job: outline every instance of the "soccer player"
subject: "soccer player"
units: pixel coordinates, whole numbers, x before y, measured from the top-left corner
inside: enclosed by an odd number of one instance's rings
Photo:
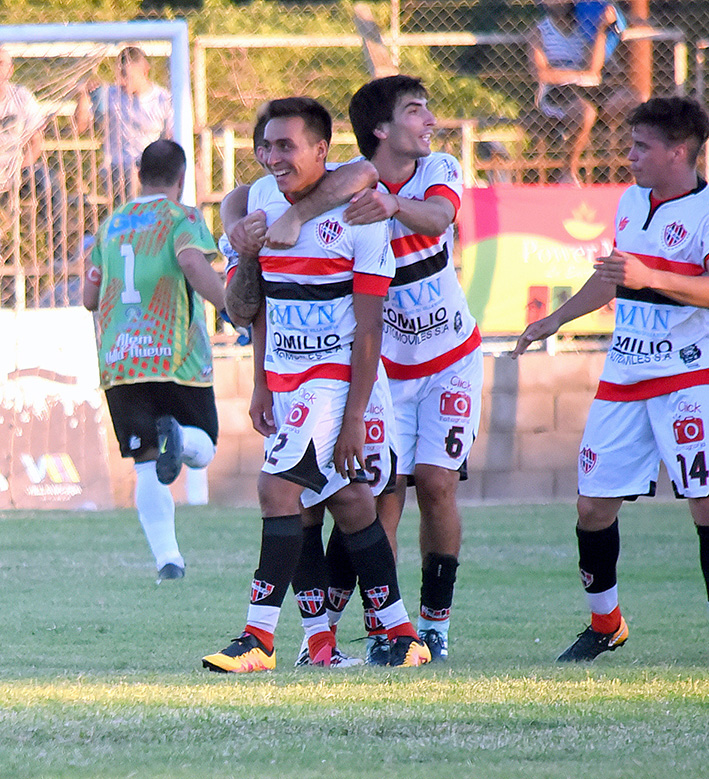
[[[478,429],[482,383],[481,337],[452,264],[453,222],[460,204],[463,178],[458,160],[448,154],[432,152],[430,145],[436,121],[427,104],[427,92],[419,79],[399,75],[373,80],[356,91],[348,110],[360,151],[375,166],[380,180],[377,188],[362,191],[344,214],[349,224],[361,225],[384,219],[390,220],[391,244],[396,260],[396,271],[384,308],[383,357],[397,414],[398,458],[397,492],[379,498],[379,511],[393,545],[403,508],[408,480],[414,481],[420,513],[420,542],[422,578],[418,632],[430,648],[433,660],[447,660],[450,619],[462,532],[456,500],[457,485]],[[369,643],[369,662],[385,661],[387,645],[376,637]]]
[[[203,658],[203,665],[211,670],[238,673],[275,668],[274,636],[283,599],[297,569],[303,538],[299,499],[306,487],[318,493],[336,477],[345,485],[330,498],[329,506],[342,532],[353,567],[377,608],[377,614],[392,641],[391,666],[417,666],[430,661],[430,653],[411,625],[399,593],[394,557],[376,512],[370,486],[355,479],[362,462],[365,437],[364,415],[376,375],[381,342],[382,302],[394,270],[385,225],[363,229],[344,225],[341,206],[305,223],[295,247],[289,250],[262,249],[259,257],[266,301],[254,326],[264,328],[264,364],[267,383],[261,398],[263,420],[272,416],[275,434],[258,481],[263,520],[260,561],[253,580],[245,631],[226,648]],[[266,163],[271,174],[252,185],[248,200],[249,212],[262,211],[268,224],[317,186],[326,174],[325,164],[331,136],[331,117],[319,103],[306,97],[271,101],[265,133]],[[327,665],[335,640],[325,621],[308,636],[313,662]]]
[[[182,578],[186,567],[175,536],[175,505],[169,487],[184,464],[193,468],[205,468],[214,457],[218,428],[214,391],[211,346],[206,326],[203,298],[220,310],[224,308],[224,284],[209,263],[218,254],[212,237],[197,208],[179,205],[187,165],[183,149],[171,140],[159,140],[147,146],[140,159],[141,196],[119,208],[101,226],[86,271],[84,304],[90,311],[98,310],[100,376],[122,456],[134,458],[136,475],[135,499],[139,517],[155,559],[159,580]]]
[[[709,279],[706,262],[709,255],[709,188],[696,172],[697,155],[709,136],[709,117],[696,101],[685,97],[652,98],[635,109],[629,117],[633,141],[628,157],[636,183],[621,196],[616,215],[614,248],[610,256],[597,259],[594,273],[577,294],[548,316],[530,325],[519,338],[512,357],[522,354],[532,342],[551,336],[564,324],[616,300],[615,330],[581,443],[578,465],[577,535],[581,576],[592,624],[557,658],[561,662],[591,661],[601,653],[625,645],[629,630],[619,608],[616,569],[620,545],[618,513],[624,500],[654,494],[660,459],[665,463],[677,496],[686,498],[699,536],[701,566],[709,596],[709,476],[705,430],[709,430]]]
[[[482,383],[481,337],[456,276],[452,258],[453,222],[461,201],[462,177],[459,163],[450,155],[431,152],[430,143],[435,120],[427,105],[427,93],[420,80],[402,75],[376,79],[362,87],[351,100],[350,117],[360,150],[374,166],[380,179],[377,189],[365,189],[354,196],[344,215],[350,225],[366,225],[389,219],[391,243],[398,267],[384,306],[383,355],[396,411],[398,461],[396,491],[379,496],[377,508],[393,549],[409,480],[414,481],[421,515],[420,543],[422,560],[422,582],[418,631],[437,662],[447,659],[450,618],[461,540],[461,521],[456,502],[457,485],[478,429]],[[372,664],[387,664],[390,643],[370,611],[365,618],[370,634],[366,660]],[[297,234],[303,219],[293,207],[268,230],[269,239],[287,245]],[[328,554],[341,557],[336,536],[329,545]],[[313,205],[307,196],[300,207]]]

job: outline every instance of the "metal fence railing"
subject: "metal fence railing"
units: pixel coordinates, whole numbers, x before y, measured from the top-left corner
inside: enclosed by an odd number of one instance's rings
[[[352,93],[374,74],[402,71],[422,78],[429,90],[431,106],[440,121],[436,144],[462,159],[467,185],[489,186],[499,183],[554,183],[568,174],[568,127],[534,105],[539,83],[530,56],[529,37],[543,16],[536,0],[384,0],[356,6],[349,1],[313,3],[258,1],[215,7],[215,0],[202,11],[186,13],[193,34],[191,50],[195,129],[197,199],[215,233],[219,233],[218,203],[235,184],[251,181],[260,174],[251,152],[251,128],[257,108],[265,101],[288,94],[308,94],[321,100],[334,113],[335,133],[331,159],[344,160],[358,153],[347,119],[347,106]],[[18,308],[77,304],[81,291],[80,261],[83,244],[114,201],[101,180],[102,128],[80,134],[73,119],[79,82],[93,74],[108,82],[112,77],[116,46],[102,53],[93,49],[71,59],[59,53],[33,57],[19,46],[16,52],[14,82],[35,94],[45,115],[41,153],[30,172],[16,176],[12,186],[0,187],[0,306]],[[624,126],[600,108],[604,93],[630,86],[636,95],[688,93],[704,99],[706,90],[705,57],[709,42],[709,3],[704,0],[631,0],[617,3],[627,23],[607,63],[600,87],[591,89],[588,99],[599,100],[598,117],[579,161],[580,184],[627,181]],[[151,78],[160,85],[169,83],[164,52],[150,50]]]

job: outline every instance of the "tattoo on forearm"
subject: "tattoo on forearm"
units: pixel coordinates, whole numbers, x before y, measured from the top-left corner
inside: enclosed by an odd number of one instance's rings
[[[228,285],[226,303],[227,311],[232,320],[244,320],[251,323],[257,314],[263,300],[262,279],[260,265],[257,258],[240,258],[239,264],[231,281]]]

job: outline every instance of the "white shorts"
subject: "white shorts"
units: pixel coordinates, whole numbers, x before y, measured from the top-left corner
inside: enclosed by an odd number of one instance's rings
[[[415,464],[429,464],[456,471],[464,464],[478,431],[480,417],[483,376],[483,357],[481,348],[476,350],[442,371],[431,376],[419,379],[389,380],[395,409],[398,443],[398,474],[413,475]]]
[[[642,401],[622,402],[594,400],[591,406],[580,449],[578,468],[579,494],[590,497],[629,497],[654,494],[661,459],[664,463],[678,496],[692,498],[709,497],[709,476],[706,437],[709,433],[709,386],[697,386]]]
[[[340,432],[344,410],[349,390],[350,382],[318,379],[306,382],[297,389],[290,392],[273,392],[273,413],[277,432],[268,438],[265,443],[266,457],[261,471],[279,476],[314,491],[319,494],[333,478],[341,479],[335,469],[333,462],[334,447]]]
[[[366,430],[366,436],[363,454],[365,458],[363,465],[374,497],[394,488],[396,476],[397,452],[394,412],[388,380],[382,363],[380,362],[378,373],[364,418]],[[323,501],[347,485],[350,480],[335,473],[320,493],[308,488],[301,494],[301,503],[307,508]]]

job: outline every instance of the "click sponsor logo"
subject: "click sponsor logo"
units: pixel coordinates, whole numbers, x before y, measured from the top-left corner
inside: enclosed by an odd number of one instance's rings
[[[675,420],[673,423],[673,430],[675,441],[679,444],[691,444],[704,440],[704,431],[702,419],[697,417],[689,417],[681,420]]]
[[[385,435],[384,421],[379,419],[374,419],[372,420],[365,420],[365,445],[370,444],[379,444],[384,441]]]
[[[295,427],[301,427],[304,423],[309,413],[309,409],[303,402],[297,401],[292,404],[285,422],[285,424]]]
[[[440,413],[445,416],[470,417],[472,403],[469,395],[461,392],[452,392],[446,391],[441,394],[440,401]]]

